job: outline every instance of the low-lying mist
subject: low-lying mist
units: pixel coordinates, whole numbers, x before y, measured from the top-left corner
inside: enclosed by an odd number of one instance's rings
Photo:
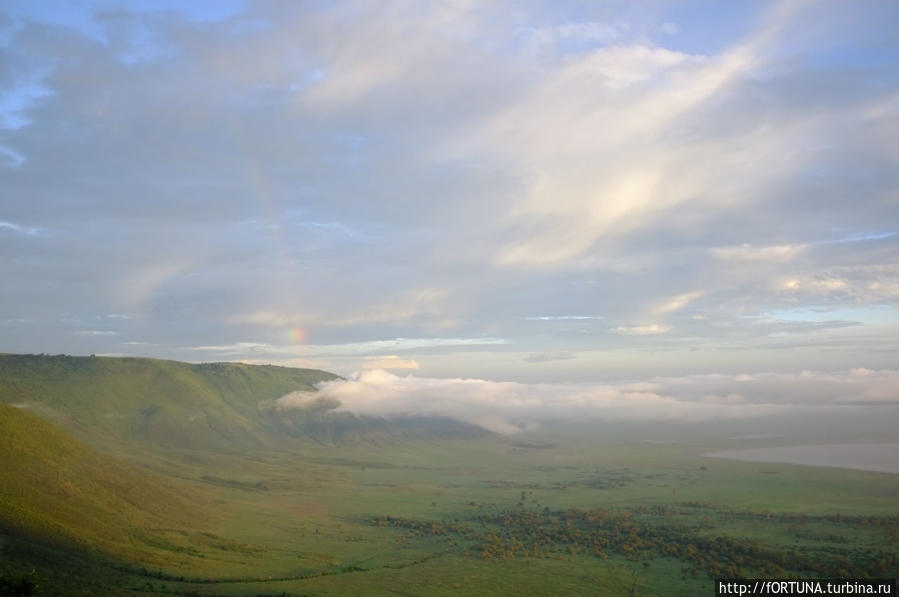
[[[457,378],[446,379],[396,375],[376,368],[355,373],[347,378],[319,383],[316,398],[339,402],[338,410],[377,416],[420,415],[450,417],[504,434],[539,428],[544,420],[580,422],[591,419],[609,421],[676,421],[691,422],[758,419],[791,416],[870,416],[881,411],[894,418],[899,400],[899,371],[858,369],[841,372],[766,373],[735,375],[712,374],[653,378],[646,381],[599,384],[554,383],[550,384],[529,384]],[[305,393],[293,393],[278,399],[279,408],[306,408],[311,397]]]

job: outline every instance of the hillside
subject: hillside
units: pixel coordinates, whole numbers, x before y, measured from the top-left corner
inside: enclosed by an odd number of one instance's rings
[[[311,440],[330,444],[375,443],[424,436],[470,437],[490,434],[485,429],[450,419],[429,417],[405,417],[390,419],[358,416],[335,410],[339,403],[311,401],[308,408],[279,409],[274,401],[291,392],[315,391],[317,383],[339,377],[326,371],[234,363],[195,364],[144,358],[89,357],[34,355],[0,355],[0,401],[18,406],[51,421],[93,446],[112,443],[216,452],[240,452],[273,447],[286,438]]]
[[[15,536],[29,536],[39,541],[51,540],[65,544],[90,546],[105,552],[153,561],[155,557],[156,531],[161,528],[192,527],[208,519],[195,495],[186,493],[162,478],[129,467],[84,445],[35,415],[5,404],[0,404],[0,450],[3,465],[0,469],[0,529]]]
[[[480,428],[446,419],[415,417],[387,420],[336,412],[337,402],[311,399],[309,408],[281,410],[275,399],[295,391],[314,391],[316,382],[337,377],[322,371],[222,363],[197,365],[151,359],[0,354],[0,596],[12,591],[35,570],[43,595],[153,594],[167,583],[191,594],[229,577],[257,579],[262,568],[296,577],[339,573],[345,566],[329,552],[342,553],[344,521],[332,526],[331,509],[345,500],[331,496],[356,495],[352,475],[360,470],[354,458],[367,453],[369,445],[394,446],[398,458],[419,460],[421,449],[438,439],[492,435]],[[411,464],[392,464],[392,457],[383,463],[363,461],[361,466],[411,468]],[[305,544],[305,524],[316,529]],[[320,528],[330,529],[331,538],[319,538]],[[77,589],[68,585],[70,578],[80,579]],[[286,512],[293,521],[288,526],[281,521]],[[326,544],[329,555],[319,553]]]
[[[314,390],[314,383],[338,377],[324,371],[231,363],[194,364],[143,358],[88,357],[29,355],[0,355],[0,402],[11,403],[51,420],[78,437],[87,438],[93,443],[102,438],[190,449],[238,450],[265,445],[274,426],[270,414],[259,408],[261,402],[270,401],[292,391]]]

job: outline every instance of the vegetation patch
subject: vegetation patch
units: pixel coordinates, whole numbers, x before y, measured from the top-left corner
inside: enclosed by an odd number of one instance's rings
[[[895,572],[897,562],[895,551],[875,548],[830,549],[812,553],[782,546],[772,547],[755,540],[721,535],[709,538],[694,531],[690,513],[665,505],[628,509],[591,509],[541,510],[513,509],[482,515],[466,521],[414,520],[389,516],[376,517],[372,524],[403,529],[406,540],[424,537],[440,537],[464,554],[487,560],[518,557],[559,559],[567,556],[588,554],[603,559],[615,554],[647,566],[656,558],[673,558],[683,563],[682,572],[694,576],[703,570],[709,578],[765,576],[778,578],[808,576],[843,578],[850,576],[884,578]],[[894,536],[898,517],[835,517],[829,521],[853,525],[876,525],[885,529]],[[792,515],[763,515],[778,524],[795,519]]]

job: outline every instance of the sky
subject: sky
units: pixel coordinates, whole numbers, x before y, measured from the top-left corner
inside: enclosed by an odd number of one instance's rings
[[[739,379],[777,379],[798,395],[810,380],[869,378],[880,401],[899,356],[899,4],[890,1],[752,2],[511,2],[1,1],[0,6],[0,352],[152,356],[198,362],[227,360],[321,368],[391,390],[394,405],[412,384],[451,384],[454,397],[473,379],[531,397],[580,395],[567,384],[633,394],[631,384],[654,383],[654,388],[730,379],[716,396],[745,399]]]

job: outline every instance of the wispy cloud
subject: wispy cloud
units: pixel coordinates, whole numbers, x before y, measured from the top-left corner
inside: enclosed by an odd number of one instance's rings
[[[656,305],[654,309],[655,313],[660,314],[666,314],[679,311],[695,300],[703,295],[704,291],[696,291],[685,293],[665,299]]]
[[[555,315],[553,316],[530,316],[523,318],[528,321],[567,321],[596,320],[604,319],[600,316],[567,315]]]
[[[246,314],[238,314],[227,317],[226,322],[233,324],[252,324],[273,327],[317,325],[323,327],[346,327],[389,323],[393,324],[418,323],[434,328],[450,329],[457,326],[457,322],[451,317],[457,305],[453,300],[453,295],[449,290],[437,288],[405,290],[391,293],[386,297],[379,300],[373,299],[370,303],[352,311],[337,308],[333,305],[312,306],[308,309],[264,309]]]
[[[14,223],[6,221],[0,221],[0,230],[4,229],[13,231],[14,232],[30,236],[34,236],[38,233],[38,229],[33,227],[29,227]]]
[[[874,241],[889,239],[897,236],[898,232],[892,231],[891,232],[875,233],[860,233],[844,237],[831,242],[839,244],[856,243]]]
[[[399,352],[440,348],[460,348],[493,347],[506,344],[504,339],[485,337],[483,338],[399,338],[387,340],[322,345],[308,344],[277,344],[245,341],[222,345],[204,345],[183,347],[187,351],[215,353],[223,357],[231,357],[268,355],[274,357],[291,357],[302,356],[309,357],[370,356],[381,359],[400,358],[393,356],[382,356],[387,351]]]
[[[8,147],[0,146],[0,155],[5,159],[7,167],[14,169],[21,167],[26,161],[26,157],[17,151]]]
[[[386,355],[382,356],[375,356],[365,357],[364,368],[369,369],[385,369],[389,370],[402,369],[409,369],[411,370],[420,369],[420,365],[417,361],[410,359],[403,359],[396,355]]]
[[[785,261],[793,258],[805,248],[804,246],[785,245],[757,247],[747,244],[735,247],[724,247],[712,249],[713,254],[718,258],[725,261]]]
[[[628,326],[619,326],[612,329],[612,331],[619,334],[632,335],[652,335],[665,333],[671,330],[671,326],[662,324],[652,323],[653,324],[648,324]]]
[[[523,358],[524,362],[535,363],[539,363],[562,360],[567,360],[575,358],[575,354],[568,352],[562,352],[558,351],[556,352],[550,352],[530,353]]]

